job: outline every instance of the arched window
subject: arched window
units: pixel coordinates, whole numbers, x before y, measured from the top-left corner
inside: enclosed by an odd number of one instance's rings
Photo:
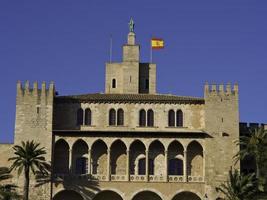
[[[112,79],[112,88],[116,88],[116,79]]]
[[[147,115],[147,126],[152,127],[154,126],[154,114],[153,110],[149,109],[151,110],[148,110]]]
[[[77,111],[77,125],[83,125],[83,109],[81,108],[80,107]]]
[[[116,113],[115,109],[110,109],[109,114],[109,125],[112,125],[110,126],[114,125],[113,126],[116,125]]]
[[[121,126],[124,125],[124,113],[123,109],[119,109],[117,112],[117,125]]]
[[[168,126],[171,127],[175,126],[175,112],[172,110],[171,109],[168,113]]]
[[[88,107],[85,111],[85,125],[89,125],[90,127],[92,119],[91,112],[91,111]]]
[[[180,110],[177,111],[177,115],[176,118],[177,116],[176,122],[176,126],[179,127],[183,127],[183,112]]]
[[[140,110],[139,115],[139,126],[142,127],[146,126],[146,114],[145,110],[141,109],[143,110]]]

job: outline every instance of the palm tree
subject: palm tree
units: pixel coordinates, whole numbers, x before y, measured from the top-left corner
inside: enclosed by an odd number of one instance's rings
[[[6,185],[0,184],[0,199],[3,200],[19,199],[20,196],[17,193],[15,189],[16,189],[16,186],[11,184],[4,184]],[[12,178],[12,174],[11,176],[10,172],[9,168],[5,167],[0,167],[0,182]]]
[[[11,176],[9,168],[5,167],[0,167],[0,182],[8,179],[12,178],[12,174]]]
[[[224,194],[227,200],[251,200],[255,194],[256,192],[256,183],[255,176],[254,174],[250,174],[246,175],[239,174],[238,170],[235,169],[233,172],[232,169],[229,172],[229,178],[227,182],[220,185],[220,187],[216,188],[217,192],[220,192]]]
[[[40,148],[40,143],[36,143],[33,141],[28,141],[26,142],[22,142],[21,146],[17,145],[16,144],[13,148],[15,156],[10,158],[9,157],[9,161],[13,161],[13,162],[10,169],[13,170],[17,170],[19,176],[23,170],[24,176],[24,185],[23,196],[23,200],[28,200],[29,192],[30,176],[30,172],[32,172],[35,176],[36,172],[39,172],[43,174],[48,174],[50,165],[46,162],[44,155],[46,154],[46,152],[44,148]]]
[[[236,161],[243,160],[247,157],[252,157],[255,159],[256,169],[256,178],[258,179],[259,183],[259,189],[262,190],[263,184],[261,178],[262,180],[262,174],[264,171],[263,169],[266,164],[266,160],[267,142],[267,131],[265,131],[263,127],[259,128],[258,128],[253,131],[250,132],[252,133],[248,136],[241,136],[239,141],[237,141],[237,145],[241,146],[240,147],[240,151],[235,155]]]

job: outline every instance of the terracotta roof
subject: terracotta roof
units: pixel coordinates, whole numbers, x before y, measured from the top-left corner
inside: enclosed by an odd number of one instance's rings
[[[182,104],[180,103],[204,104],[204,98],[193,97],[177,96],[173,95],[153,94],[106,94],[96,93],[94,94],[85,94],[79,95],[63,96],[59,96],[55,97],[55,102],[58,103],[79,102],[101,103],[154,103],[171,103]]]

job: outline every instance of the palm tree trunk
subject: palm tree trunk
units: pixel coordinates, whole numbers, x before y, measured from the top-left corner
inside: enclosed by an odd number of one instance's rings
[[[24,189],[23,200],[28,200],[29,198],[29,168],[27,167],[25,167],[24,174],[24,179],[25,177],[24,184]]]
[[[260,177],[260,169],[259,164],[260,163],[256,162],[256,178],[259,179]]]

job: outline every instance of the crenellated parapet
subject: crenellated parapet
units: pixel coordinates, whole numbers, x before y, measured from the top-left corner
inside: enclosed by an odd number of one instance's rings
[[[38,86],[38,82],[34,82],[32,86],[31,85],[29,81],[27,80],[23,85],[21,81],[18,81],[17,84],[17,104],[24,103],[28,101],[30,101],[35,104],[47,105],[51,105],[53,102],[53,100],[55,92],[55,87],[54,82],[51,81],[49,85],[48,86],[46,82],[42,82],[40,87]]]
[[[240,131],[240,135],[248,135],[252,133],[254,131],[256,130],[254,129],[264,128],[262,129],[267,130],[267,124],[261,123],[254,123],[240,122],[239,125]]]
[[[210,84],[206,82],[205,87],[205,92],[204,90],[205,97],[217,95],[221,95],[222,96],[224,95],[231,96],[229,95],[238,96],[238,84],[236,83],[233,85],[230,84],[232,83],[222,84]]]

